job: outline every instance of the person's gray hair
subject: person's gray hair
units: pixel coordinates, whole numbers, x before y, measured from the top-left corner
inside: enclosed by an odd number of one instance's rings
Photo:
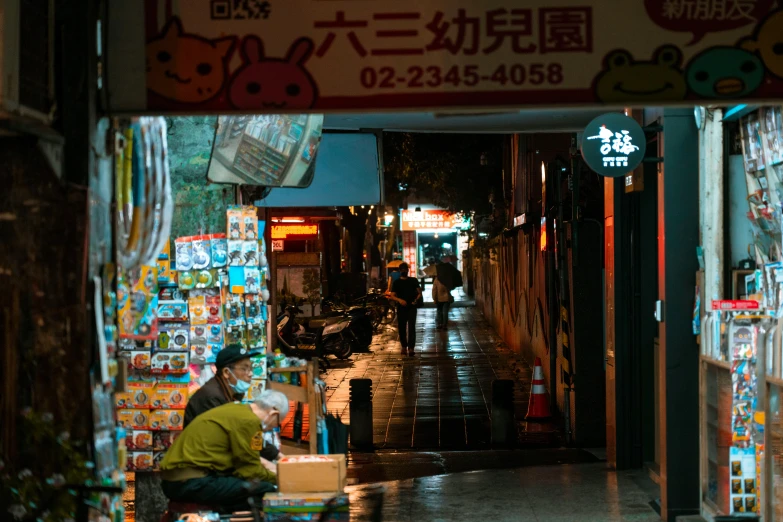
[[[274,390],[268,389],[259,394],[254,403],[260,408],[264,410],[269,410],[273,409],[279,411],[281,422],[287,415],[289,411],[289,401],[287,397],[284,393]]]

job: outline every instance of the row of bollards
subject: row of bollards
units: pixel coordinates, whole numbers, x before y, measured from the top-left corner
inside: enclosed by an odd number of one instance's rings
[[[349,383],[350,435],[350,443],[353,448],[362,451],[372,451],[374,447],[373,441],[372,379],[351,379]],[[517,430],[514,415],[514,380],[504,380],[492,381],[491,412],[491,439],[493,447],[513,448],[517,442]]]

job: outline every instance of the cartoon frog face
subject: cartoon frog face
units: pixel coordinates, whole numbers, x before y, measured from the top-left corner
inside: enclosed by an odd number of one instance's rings
[[[783,79],[783,11],[778,11],[767,18],[762,22],[753,38],[749,38],[740,44],[743,49],[748,51],[755,52],[759,54],[767,70],[773,75],[779,78]]]
[[[613,51],[605,58],[604,69],[595,80],[596,96],[603,102],[644,102],[652,99],[659,100],[682,100],[686,95],[687,87],[680,68],[683,53],[676,47],[668,45],[658,48],[650,61],[636,61],[628,51],[624,50]]]
[[[764,77],[764,68],[759,58],[746,50],[730,47],[713,47],[701,53],[692,59],[688,66],[686,75],[690,89],[697,95],[707,98],[736,98],[748,95],[755,91],[761,84]]]

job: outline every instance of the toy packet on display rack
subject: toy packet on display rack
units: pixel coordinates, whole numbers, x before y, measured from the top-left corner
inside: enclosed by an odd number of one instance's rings
[[[159,324],[159,330],[157,346],[157,350],[171,350],[176,351],[189,350],[189,336],[190,328],[188,322],[184,323],[163,323]]]
[[[190,352],[186,351],[182,352],[172,351],[167,350],[153,354],[151,364],[151,374],[183,374],[188,373],[188,369]]]
[[[742,513],[758,513],[758,493],[756,457],[755,450],[732,447],[730,451],[730,508],[731,514]]]
[[[153,408],[161,409],[185,409],[188,399],[189,392],[187,383],[159,382],[155,387],[152,403]]]
[[[150,428],[153,430],[182,430],[184,422],[184,413],[182,410],[168,409],[159,409],[151,411],[150,420]]]
[[[157,266],[143,266],[138,269],[130,271],[119,270],[117,294],[119,333],[120,338],[144,340],[153,340],[157,338],[157,317],[158,299]]]

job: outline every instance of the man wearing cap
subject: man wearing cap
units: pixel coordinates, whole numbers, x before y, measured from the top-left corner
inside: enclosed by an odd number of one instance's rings
[[[184,424],[186,428],[195,417],[215,407],[235,401],[241,401],[250,387],[250,382],[252,375],[252,368],[251,357],[261,355],[259,350],[252,351],[237,345],[230,345],[218,353],[216,360],[217,374],[208,381],[190,398],[185,411]]]
[[[224,512],[243,511],[248,507],[247,499],[252,497],[258,506],[264,494],[276,490],[277,477],[275,473],[265,468],[257,456],[263,445],[264,433],[275,429],[288,412],[290,403],[285,395],[275,390],[264,390],[251,405],[234,402],[221,405],[199,415],[187,426],[167,452],[161,464],[163,491],[170,500],[205,505]]]
[[[217,374],[200,388],[190,399],[185,410],[184,427],[188,426],[196,417],[216,407],[233,402],[242,400],[251,386],[252,370],[251,357],[262,355],[260,350],[250,350],[238,345],[229,345],[218,353],[216,360]],[[281,456],[278,450],[272,444],[267,444],[260,452],[260,456],[267,461],[273,462]]]

